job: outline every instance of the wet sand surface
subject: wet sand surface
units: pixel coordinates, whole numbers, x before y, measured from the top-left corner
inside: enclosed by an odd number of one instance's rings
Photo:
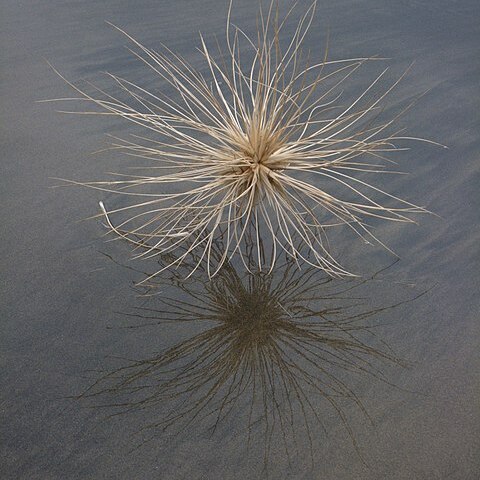
[[[107,145],[105,134],[125,134],[128,130],[122,122],[101,118],[58,114],[59,105],[35,102],[73,94],[48,65],[46,59],[70,80],[86,79],[107,86],[100,73],[108,70],[156,89],[155,82],[124,47],[128,41],[104,22],[112,22],[152,49],[164,43],[200,66],[198,30],[213,42],[215,34],[223,38],[227,4],[218,0],[197,1],[72,2],[54,0],[47,2],[11,2],[1,7],[2,208],[1,393],[2,431],[0,473],[4,479],[259,479],[426,479],[473,480],[480,477],[480,361],[479,242],[480,62],[478,54],[480,8],[477,1],[355,1],[320,2],[306,45],[318,58],[323,56],[328,30],[331,59],[375,55],[391,58],[389,78],[395,79],[414,61],[412,69],[393,94],[389,104],[408,101],[429,90],[400,121],[410,133],[446,144],[448,150],[417,142],[400,158],[401,169],[412,174],[384,179],[385,190],[425,206],[440,216],[422,215],[418,225],[379,224],[378,234],[401,258],[372,281],[369,277],[395,260],[387,252],[338,236],[338,253],[358,271],[366,272],[367,281],[351,294],[340,294],[343,286],[313,277],[317,305],[333,305],[360,323],[359,340],[369,347],[369,372],[326,364],[328,374],[349,386],[346,398],[323,394],[306,385],[304,403],[312,407],[304,417],[301,402],[294,403],[289,415],[288,402],[271,416],[268,430],[261,419],[262,401],[254,408],[260,419],[249,426],[249,396],[241,397],[213,432],[215,414],[162,429],[140,430],[183,408],[175,401],[198,402],[203,392],[195,388],[189,397],[166,398],[157,404],[112,417],[117,410],[107,406],[118,401],[132,402],[134,398],[116,391],[74,400],[107,371],[115,371],[132,360],[147,362],[169,348],[211,328],[200,321],[127,328],[140,319],[121,315],[140,305],[155,310],[155,316],[168,317],[173,307],[161,302],[164,297],[183,302],[189,295],[172,284],[164,286],[165,296],[143,303],[132,286],[141,276],[114,262],[128,264],[129,248],[119,242],[106,243],[101,221],[79,221],[98,212],[98,200],[113,201],[111,195],[79,188],[49,188],[60,183],[55,177],[83,180],[97,179],[128,164],[125,158],[111,154],[91,154]],[[233,22],[247,29],[255,28],[256,0],[235,0]],[[204,277],[199,273],[191,283],[206,298]],[[379,352],[392,352],[393,360],[378,358]],[[298,354],[294,361],[307,368],[306,358]],[[367,81],[368,67],[358,77],[360,83]],[[147,376],[145,382],[153,386],[159,377]],[[384,308],[372,318],[360,314]],[[279,9],[286,11],[289,3],[281,0]],[[280,269],[275,277],[279,282],[286,274]],[[236,273],[246,281],[239,264]],[[377,323],[373,336],[367,328]]]

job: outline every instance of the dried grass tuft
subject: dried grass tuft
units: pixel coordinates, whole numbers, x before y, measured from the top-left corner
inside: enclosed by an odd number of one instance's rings
[[[377,121],[381,104],[402,78],[377,93],[387,68],[347,105],[342,105],[342,86],[369,58],[327,61],[327,55],[315,64],[301,48],[313,19],[316,1],[302,15],[289,41],[285,41],[285,28],[294,8],[282,19],[273,0],[266,10],[259,9],[257,37],[253,38],[231,22],[231,4],[228,12],[225,47],[214,55],[201,35],[199,49],[206,67],[203,73],[165,46],[158,52],[147,48],[124,32],[137,50],[133,52],[175,94],[152,91],[116,75],[108,74],[122,92],[122,96],[113,96],[100,89],[93,95],[70,83],[81,98],[100,107],[100,111],[82,113],[105,114],[124,119],[141,128],[144,134],[116,140],[112,146],[148,165],[139,165],[139,175],[116,174],[113,180],[79,183],[94,189],[131,197],[129,205],[111,209],[101,202],[101,209],[111,232],[133,244],[139,258],[166,254],[188,243],[189,247],[175,262],[179,264],[193,251],[202,252],[198,262],[207,261],[209,276],[215,275],[226,261],[242,251],[241,244],[250,229],[256,238],[258,263],[271,270],[280,251],[335,276],[351,276],[330,253],[326,233],[332,227],[347,226],[369,243],[383,244],[372,232],[366,222],[372,218],[400,222],[413,222],[412,215],[425,212],[424,208],[405,201],[370,183],[364,177],[388,172],[389,154],[404,149],[397,144],[410,138],[399,132],[387,133],[398,115],[386,121]],[[226,249],[216,263],[212,257],[212,244],[219,238]],[[260,249],[261,240],[272,249],[268,256]]]

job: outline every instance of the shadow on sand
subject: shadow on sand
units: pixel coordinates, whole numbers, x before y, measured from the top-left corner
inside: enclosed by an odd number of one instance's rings
[[[271,273],[258,271],[253,255],[247,255],[248,264],[237,267],[227,261],[215,277],[209,278],[199,259],[192,259],[192,265],[200,265],[192,275],[187,261],[176,269],[170,268],[137,288],[139,305],[126,312],[128,329],[147,328],[148,335],[162,335],[165,328],[188,324],[187,337],[174,342],[161,351],[137,360],[116,358],[122,365],[101,373],[95,381],[79,398],[90,400],[93,406],[106,408],[111,416],[148,412],[148,420],[139,424],[143,443],[162,436],[167,430],[170,436],[200,424],[213,434],[224,424],[237,435],[243,435],[248,449],[254,440],[263,446],[263,460],[267,470],[273,445],[283,450],[287,459],[296,456],[297,449],[307,447],[313,465],[317,447],[327,429],[324,419],[340,421],[361,459],[361,453],[354,430],[348,421],[355,409],[365,420],[372,421],[354,386],[368,379],[393,385],[384,371],[390,367],[405,368],[405,364],[375,332],[375,327],[388,321],[393,311],[425,294],[406,290],[398,301],[399,284],[395,285],[397,301],[388,304],[384,295],[375,299],[378,284],[387,283],[381,271],[367,279],[335,280],[316,268],[306,266],[302,268],[292,259],[283,260]],[[169,265],[172,257],[160,260]]]

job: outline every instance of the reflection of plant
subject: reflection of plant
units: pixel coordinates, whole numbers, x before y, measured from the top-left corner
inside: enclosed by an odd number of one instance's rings
[[[211,261],[214,239],[222,238],[225,250],[208,274],[214,275],[226,260],[238,250],[248,225],[253,225],[258,238],[268,239],[275,251],[282,250],[333,275],[348,275],[326,249],[326,228],[345,224],[367,240],[379,241],[368,229],[365,220],[375,218],[410,223],[411,215],[425,210],[402,200],[369,183],[363,176],[385,172],[386,154],[400,150],[394,143],[408,138],[397,132],[387,132],[396,118],[379,121],[377,115],[381,103],[398,82],[375,94],[386,69],[357,97],[340,103],[342,85],[368,58],[315,62],[302,52],[302,44],[313,19],[315,1],[301,18],[289,41],[284,43],[283,33],[291,11],[281,20],[273,0],[266,12],[260,12],[258,34],[252,38],[231,23],[229,10],[226,35],[226,49],[214,57],[201,36],[201,49],[207,74],[202,73],[181,57],[165,47],[159,52],[148,49],[127,35],[139,52],[134,54],[165,83],[165,92],[152,91],[125,79],[110,74],[120,91],[117,97],[98,89],[92,94],[74,86],[82,98],[101,108],[99,113],[123,118],[141,128],[141,134],[120,140],[113,146],[147,164],[139,164],[138,175],[119,175],[113,180],[85,183],[90,187],[131,197],[134,201],[130,205],[109,210],[101,203],[102,210],[112,231],[142,249],[140,256],[165,254],[188,241],[189,249],[203,252],[199,257]],[[186,251],[176,262],[180,263],[189,255]]]
[[[352,387],[352,376],[364,375],[387,382],[380,369],[381,363],[402,364],[387,346],[376,340],[369,318],[397,307],[400,303],[379,307],[367,307],[368,299],[358,296],[366,281],[339,282],[311,267],[301,272],[293,261],[288,261],[271,275],[261,272],[250,262],[251,273],[241,276],[231,264],[227,264],[210,281],[202,265],[189,280],[182,280],[182,273],[172,269],[168,282],[156,276],[148,287],[148,303],[134,310],[129,316],[141,322],[130,324],[131,328],[156,324],[190,322],[196,333],[159,353],[138,361],[133,361],[101,377],[83,396],[103,399],[105,405],[122,413],[157,409],[168,412],[145,427],[154,435],[173,427],[181,429],[195,421],[205,421],[214,429],[243,412],[248,439],[255,429],[262,430],[265,438],[265,458],[267,462],[272,439],[279,433],[288,454],[300,430],[305,433],[313,455],[314,439],[313,432],[322,427],[325,410],[320,410],[320,405],[326,403],[338,416],[356,447],[355,435],[349,424],[346,411],[355,405],[368,417],[366,410]],[[175,289],[170,295],[164,291],[169,285]]]

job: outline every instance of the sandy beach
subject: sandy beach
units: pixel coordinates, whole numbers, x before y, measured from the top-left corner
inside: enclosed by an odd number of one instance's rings
[[[157,420],[164,410],[148,409],[113,417],[108,407],[93,409],[104,401],[75,399],[106,371],[118,368],[125,359],[146,359],[198,332],[198,325],[122,329],[129,322],[121,313],[139,303],[132,285],[140,276],[114,262],[129,264],[130,248],[120,242],[107,242],[101,219],[81,221],[99,212],[98,201],[115,202],[112,194],[74,187],[57,187],[63,178],[85,181],[105,178],[104,173],[124,169],[132,161],[112,152],[96,153],[108,144],[107,134],[125,136],[129,126],[117,119],[56,113],[65,106],[37,101],[73,96],[71,89],[49,66],[48,61],[70,81],[88,80],[108,89],[105,70],[139,82],[151,89],[160,88],[125,47],[128,40],[104,22],[112,22],[154,50],[164,43],[198,66],[199,30],[211,42],[225,34],[226,0],[82,2],[53,0],[48,2],[6,2],[0,7],[2,143],[1,180],[1,323],[0,372],[2,428],[0,477],[13,480],[74,479],[267,479],[264,462],[265,434],[257,428],[247,449],[244,430],[249,405],[240,407],[212,434],[206,422],[194,422],[178,432],[157,432],[154,439],[137,448],[147,436],[138,429]],[[281,436],[270,442],[268,473],[272,479],[393,480],[422,479],[474,480],[480,477],[480,353],[480,229],[479,225],[480,147],[480,56],[480,5],[474,0],[436,1],[341,0],[337,2],[320,2],[305,45],[313,56],[323,58],[328,35],[330,58],[385,56],[392,81],[415,62],[386,105],[399,105],[425,93],[398,123],[410,133],[446,145],[447,149],[415,141],[399,158],[400,169],[410,174],[382,179],[387,191],[425,207],[437,215],[420,215],[417,225],[380,224],[376,232],[401,258],[376,282],[367,282],[361,293],[366,302],[380,308],[428,292],[419,298],[377,317],[376,343],[389,345],[409,366],[387,364],[380,368],[385,381],[359,375],[343,377],[365,405],[368,418],[347,402],[342,405],[355,442],[328,402],[314,396],[311,401],[326,427],[312,426],[312,443],[301,425],[289,460],[283,451]],[[347,264],[369,276],[396,260],[387,251],[337,236],[335,245]],[[234,0],[233,21],[241,27],[254,29],[258,0]],[[365,85],[370,71],[360,72],[357,80]],[[289,1],[280,0],[280,12],[288,10]]]

